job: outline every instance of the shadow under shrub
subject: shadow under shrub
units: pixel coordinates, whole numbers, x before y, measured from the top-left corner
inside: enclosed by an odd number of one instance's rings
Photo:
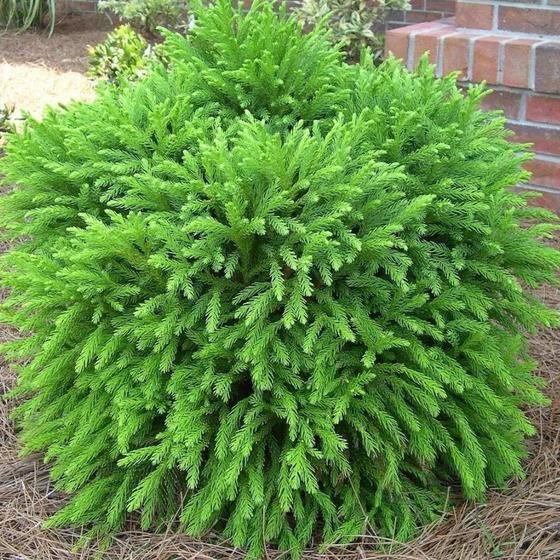
[[[31,335],[3,346],[9,357],[24,360],[16,393],[27,397],[18,410],[24,451],[44,451],[57,487],[75,496],[49,523],[59,525],[92,524],[95,535],[120,529],[129,512],[139,511],[143,527],[162,528],[178,514],[182,531],[200,536],[213,527],[257,557],[269,542],[296,554],[313,539],[346,542],[367,531],[404,540],[443,509],[449,484],[459,481],[465,498],[481,498],[488,487],[523,475],[524,438],[535,431],[521,408],[544,402],[525,343],[525,331],[557,323],[557,316],[522,288],[555,282],[560,254],[540,241],[553,233],[552,214],[526,206],[525,197],[508,189],[527,178],[520,165],[529,156],[508,141],[502,117],[478,111],[482,88],[459,92],[453,76],[438,81],[424,60],[413,75],[392,58],[376,69],[365,54],[360,65],[348,66],[320,29],[303,36],[295,20],[276,14],[268,3],[256,3],[246,16],[222,1],[197,15],[197,24],[188,39],[167,33],[168,68],[157,67],[139,84],[102,88],[96,102],[50,111],[42,122],[30,121],[22,135],[12,135],[1,168],[15,188],[1,200],[1,223],[10,239],[23,240],[2,259],[2,283],[12,288],[2,318]]]

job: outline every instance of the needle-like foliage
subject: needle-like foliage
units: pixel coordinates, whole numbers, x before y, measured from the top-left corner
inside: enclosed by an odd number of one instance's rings
[[[296,554],[313,540],[347,542],[365,532],[405,539],[443,509],[449,485],[459,484],[467,499],[481,498],[488,487],[523,475],[524,437],[534,432],[522,407],[544,403],[524,339],[525,333],[558,320],[526,290],[555,281],[560,255],[541,241],[554,233],[551,214],[527,207],[525,198],[508,188],[527,178],[520,165],[528,156],[507,141],[502,118],[478,111],[482,88],[459,92],[453,76],[439,81],[424,61],[413,75],[392,58],[376,69],[366,55],[360,65],[347,66],[320,30],[304,36],[293,20],[258,2],[246,17],[223,0],[200,14],[190,39],[169,35],[166,50],[169,66],[157,68],[139,84],[101,90],[97,101],[50,112],[42,122],[30,121],[22,135],[12,135],[2,167],[13,189],[1,201],[1,225],[18,244],[2,259],[2,282],[11,288],[3,318],[30,335],[4,347],[22,366],[17,394],[26,397],[19,410],[25,452],[44,451],[57,487],[74,497],[50,522],[59,525],[92,524],[103,535],[121,527],[129,512],[139,512],[142,527],[161,527],[175,518],[190,536],[217,530],[258,557],[269,542]]]

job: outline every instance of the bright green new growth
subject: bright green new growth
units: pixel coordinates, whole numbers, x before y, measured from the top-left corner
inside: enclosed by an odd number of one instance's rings
[[[169,69],[158,68],[140,84],[102,90],[97,101],[52,112],[11,139],[2,167],[14,189],[1,200],[0,216],[10,238],[22,241],[4,256],[2,282],[13,289],[4,307],[5,319],[31,335],[4,348],[13,358],[23,358],[18,393],[27,397],[19,409],[25,451],[45,451],[57,487],[75,496],[52,520],[53,525],[92,525],[102,535],[120,528],[129,512],[140,511],[142,527],[159,527],[177,518],[186,533],[199,536],[214,528],[258,557],[268,541],[296,554],[314,538],[344,543],[367,531],[404,540],[443,508],[448,485],[458,480],[466,498],[481,498],[487,487],[521,475],[525,436],[534,432],[521,407],[544,402],[523,335],[558,318],[523,289],[555,282],[560,254],[540,242],[554,231],[546,211],[527,208],[524,197],[507,189],[526,178],[520,164],[528,157],[506,141],[502,118],[479,112],[480,87],[461,94],[452,76],[438,81],[424,62],[413,76],[392,59],[375,69],[369,61],[347,67],[320,31],[304,36],[295,23],[260,2],[244,17],[223,0],[199,15],[191,39],[168,36]]]

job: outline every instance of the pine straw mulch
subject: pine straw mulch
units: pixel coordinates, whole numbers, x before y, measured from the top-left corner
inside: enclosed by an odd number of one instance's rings
[[[493,558],[523,560],[560,560],[560,330],[545,330],[532,339],[532,353],[540,362],[538,373],[548,381],[548,392],[553,404],[544,410],[533,410],[529,412],[540,434],[530,442],[531,458],[526,465],[527,477],[523,482],[512,482],[508,492],[492,491],[485,504],[466,503],[457,507],[438,523],[425,529],[420,536],[406,545],[391,545],[388,552],[379,552],[379,541],[370,536],[364,536],[360,544],[345,548],[334,547],[322,554],[312,549],[304,555],[307,560],[329,559],[344,560],[482,560]],[[42,522],[65,502],[66,498],[54,490],[40,456],[18,458],[18,446],[13,424],[9,418],[13,404],[2,399],[1,395],[15,384],[15,375],[0,357],[0,560],[88,560],[96,557],[95,543],[76,553],[72,548],[81,535],[77,530],[46,530],[41,527]],[[205,542],[174,533],[157,534],[141,531],[133,520],[126,529],[114,538],[110,548],[99,556],[106,560],[171,560],[182,559],[219,560],[244,558],[243,552],[229,547],[212,534]],[[540,294],[552,306],[560,309],[560,290],[545,289]],[[5,328],[0,333],[0,338],[5,340],[18,336],[15,331]],[[267,557],[276,559],[284,556],[271,550]]]

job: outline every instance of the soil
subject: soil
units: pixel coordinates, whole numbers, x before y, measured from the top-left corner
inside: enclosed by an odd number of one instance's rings
[[[15,118],[21,118],[23,112],[29,112],[35,117],[41,117],[46,106],[67,103],[74,99],[90,99],[94,97],[93,83],[84,75],[88,67],[88,46],[94,45],[103,40],[112,28],[112,24],[107,17],[94,14],[86,16],[66,16],[59,22],[53,35],[49,38],[47,30],[28,31],[23,33],[10,30],[0,33],[0,103],[7,103],[15,106]]]

